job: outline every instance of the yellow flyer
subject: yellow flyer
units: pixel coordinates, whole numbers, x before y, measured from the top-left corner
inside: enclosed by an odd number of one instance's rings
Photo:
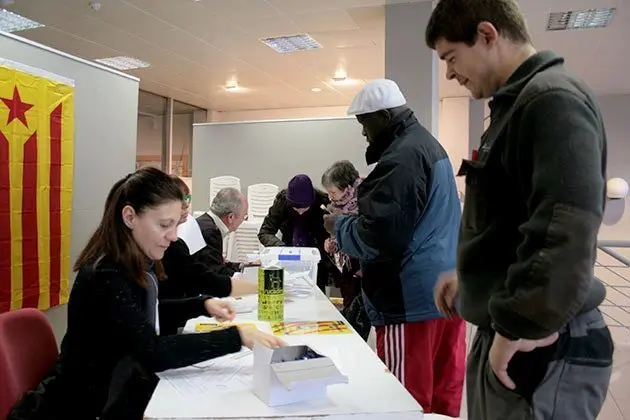
[[[246,328],[253,328],[253,329],[257,328],[255,324],[251,323],[245,323],[225,322],[221,323],[217,322],[200,322],[195,325],[195,332],[199,333],[210,332],[221,330],[234,326],[238,326]]]
[[[297,335],[320,334],[326,335],[339,334],[348,334],[352,332],[351,328],[342,321],[303,321],[301,322],[279,322],[271,323],[271,327],[274,335]]]

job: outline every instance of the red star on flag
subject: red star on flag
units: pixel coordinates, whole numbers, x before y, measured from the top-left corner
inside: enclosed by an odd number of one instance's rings
[[[9,108],[9,113],[7,125],[17,118],[20,121],[28,128],[28,125],[25,113],[33,107],[33,105],[22,102],[17,86],[14,88],[13,99],[4,98],[0,98],[5,105]]]

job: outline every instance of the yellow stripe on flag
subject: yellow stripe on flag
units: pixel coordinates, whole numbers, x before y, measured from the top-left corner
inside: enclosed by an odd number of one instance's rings
[[[11,288],[13,292],[11,298],[11,310],[21,309],[22,305],[23,294],[22,273],[22,225],[21,216],[22,194],[22,171],[19,165],[12,164],[15,162],[23,162],[23,154],[22,143],[16,146],[16,142],[10,142],[10,161],[11,215],[11,251],[12,258],[11,262],[13,269],[11,273]],[[18,137],[14,135],[13,139]]]
[[[49,236],[50,228],[49,217],[50,211],[49,188],[39,188],[37,192],[37,202],[38,210],[37,217],[39,237],[38,246],[39,283],[40,291],[38,302],[38,309],[43,310],[50,308],[50,256]],[[39,107],[39,112],[37,113],[38,131],[38,183],[41,187],[50,185],[50,171],[49,167],[50,159],[50,128],[49,115],[51,111],[50,105]],[[45,79],[33,77],[32,83],[37,86],[37,104],[47,104],[48,100],[48,81]]]
[[[59,83],[58,88],[64,96],[64,104],[62,118],[62,158],[61,181],[61,225],[62,237],[61,284],[59,294],[59,304],[64,304],[68,302],[69,295],[70,255],[72,201],[74,146],[74,105],[73,88]]]

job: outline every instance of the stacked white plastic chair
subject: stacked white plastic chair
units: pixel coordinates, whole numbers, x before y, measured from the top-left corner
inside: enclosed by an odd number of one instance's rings
[[[249,208],[248,214],[250,219],[254,218],[257,219],[264,219],[273,203],[279,189],[277,185],[265,183],[256,184],[250,185],[247,190],[247,197]]]
[[[262,224],[262,219],[245,220],[236,231],[229,236],[227,260],[234,262],[247,262],[247,254],[259,253],[262,247],[258,239],[258,233]]]
[[[212,201],[220,190],[227,187],[234,188],[241,191],[241,185],[239,177],[229,176],[218,176],[210,179],[209,192],[209,201],[208,206],[211,206]]]

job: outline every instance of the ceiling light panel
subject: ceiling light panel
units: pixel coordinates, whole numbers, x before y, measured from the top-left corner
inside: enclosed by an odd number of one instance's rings
[[[122,71],[149,67],[150,63],[140,60],[136,58],[123,56],[117,56],[119,57],[114,57],[99,59],[94,60],[108,66]]]
[[[38,28],[44,27],[45,25],[27,18],[18,14],[12,12],[5,9],[0,9],[0,31],[9,32],[15,32]]]
[[[261,39],[263,43],[273,49],[277,52],[282,54],[321,49],[322,47],[317,41],[307,34],[301,34],[299,35],[277,37],[273,37]]]
[[[589,9],[576,11],[558,12],[550,12],[547,27],[548,32],[549,31],[580,29],[603,28],[609,25],[615,13],[616,8],[600,8],[596,9]]]

